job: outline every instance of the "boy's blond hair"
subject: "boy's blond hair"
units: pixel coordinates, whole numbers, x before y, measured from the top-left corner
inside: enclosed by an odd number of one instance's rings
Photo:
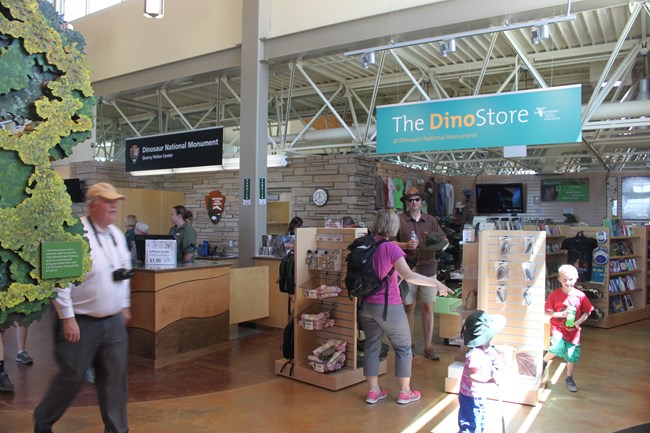
[[[573,276],[578,279],[578,270],[572,265],[568,264],[564,264],[558,268],[558,278],[562,277],[563,276]]]

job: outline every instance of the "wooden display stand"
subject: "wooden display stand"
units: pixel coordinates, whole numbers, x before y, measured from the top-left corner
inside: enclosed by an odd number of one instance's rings
[[[598,289],[604,296],[599,299],[590,299],[591,303],[603,312],[604,317],[598,320],[586,320],[586,325],[604,328],[609,328],[648,318],[650,318],[650,308],[648,308],[646,279],[647,267],[647,246],[646,229],[642,227],[633,227],[634,232],[628,236],[611,236],[609,228],[605,227],[569,227],[567,231],[567,237],[574,237],[579,232],[583,232],[585,237],[596,238],[598,232],[607,232],[607,242],[597,244],[609,252],[609,262],[604,265],[604,279],[602,283],[593,281],[579,283],[586,287]],[[623,263],[630,263],[630,269],[620,269],[614,273],[611,262]],[[613,305],[615,300],[622,300],[622,310],[616,311]],[[629,278],[636,282],[634,286],[630,286],[624,281]]]
[[[295,275],[296,287],[294,317],[294,354],[293,369],[289,366],[283,368],[287,362],[285,358],[274,361],[276,374],[291,378],[335,391],[364,381],[363,368],[357,364],[357,312],[356,299],[349,299],[344,288],[346,247],[356,238],[365,234],[368,229],[298,228],[295,246]],[[331,338],[347,341],[345,366],[338,371],[323,373],[314,371],[308,362],[307,357],[316,348]],[[309,269],[307,263],[308,251],[323,250],[341,250],[341,271],[334,270],[328,271]],[[335,326],[321,330],[307,330],[300,327],[297,323],[301,313],[328,310],[334,310]],[[312,281],[325,277],[330,282],[336,281],[343,290],[339,296],[320,300],[305,297],[303,290]],[[380,374],[386,373],[386,360],[380,362]]]
[[[507,360],[513,373],[512,378],[508,383],[501,386],[501,398],[505,401],[534,405],[538,402],[545,385],[542,379],[541,361],[543,354],[545,317],[544,313],[545,291],[545,233],[537,231],[481,231],[478,247],[478,256],[476,261],[476,244],[468,244],[464,246],[463,266],[465,273],[463,284],[463,295],[465,311],[462,315],[463,320],[472,312],[468,307],[471,303],[473,284],[477,283],[477,308],[485,311],[490,314],[501,314],[508,320],[506,328],[496,335],[492,341],[494,345],[510,349],[512,356]],[[445,385],[445,392],[458,393],[466,348],[461,345],[461,354],[449,367]],[[525,354],[535,360],[539,360],[534,376],[518,374],[516,354]],[[471,279],[472,262],[478,262],[478,279]],[[504,274],[499,275],[499,267],[507,269]],[[527,243],[533,244],[526,253]],[[528,274],[524,271],[524,266],[529,268]],[[507,240],[509,247],[503,248]],[[496,394],[488,398],[497,398]]]

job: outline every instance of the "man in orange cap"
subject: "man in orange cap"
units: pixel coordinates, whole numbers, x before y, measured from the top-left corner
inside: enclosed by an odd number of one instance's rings
[[[395,242],[406,252],[406,261],[416,272],[426,276],[435,277],[437,272],[436,255],[424,250],[429,234],[438,233],[440,237],[446,241],[446,235],[434,217],[421,211],[422,195],[416,187],[410,187],[401,198],[405,206],[405,212],[400,215],[400,228]],[[438,293],[444,296],[453,292],[449,288],[439,290],[433,287],[408,284],[409,288],[408,292],[403,299],[405,310],[408,318],[412,337],[414,328],[414,313],[416,301],[420,304],[422,320],[424,343],[424,355],[430,360],[439,360],[440,356],[434,349],[432,344],[434,321],[434,303]]]
[[[88,204],[88,216],[81,218],[91,248],[92,268],[81,284],[56,289],[58,298],[53,302],[59,319],[55,326],[55,350],[59,371],[53,379],[44,398],[34,411],[35,433],[51,433],[53,424],[58,421],[72,402],[78,390],[84,381],[87,369],[92,365],[95,370],[95,385],[97,389],[100,410],[106,433],[125,433],[129,430],[127,420],[127,377],[128,341],[126,325],[131,316],[130,309],[130,279],[133,275],[131,268],[131,255],[128,249],[125,236],[114,224],[118,216],[119,201],[127,198],[108,183],[97,183],[89,188],[85,198]]]

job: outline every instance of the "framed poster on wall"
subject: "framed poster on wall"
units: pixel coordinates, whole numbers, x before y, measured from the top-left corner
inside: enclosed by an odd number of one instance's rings
[[[589,178],[561,178],[555,179],[541,179],[541,202],[589,202]]]

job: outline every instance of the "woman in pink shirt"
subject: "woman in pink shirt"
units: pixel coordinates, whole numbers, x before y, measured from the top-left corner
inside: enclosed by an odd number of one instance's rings
[[[437,287],[440,294],[445,295],[452,292],[449,288],[434,278],[424,276],[412,271],[406,263],[404,251],[394,243],[386,241],[396,236],[400,226],[398,214],[393,209],[381,209],[377,214],[372,229],[376,241],[381,242],[373,256],[373,266],[380,280],[386,277],[394,266],[395,271],[388,278],[388,284],[374,294],[363,299],[360,314],[360,321],[366,337],[364,347],[364,372],[369,388],[366,403],[373,404],[387,397],[387,392],[380,388],[378,380],[381,346],[384,335],[388,336],[395,352],[395,374],[399,381],[400,389],[397,400],[398,404],[406,404],[419,400],[421,396],[420,392],[410,387],[412,360],[411,339],[409,325],[400,294],[398,276],[413,284]],[[382,318],[386,301],[385,290],[388,290],[387,319]]]

